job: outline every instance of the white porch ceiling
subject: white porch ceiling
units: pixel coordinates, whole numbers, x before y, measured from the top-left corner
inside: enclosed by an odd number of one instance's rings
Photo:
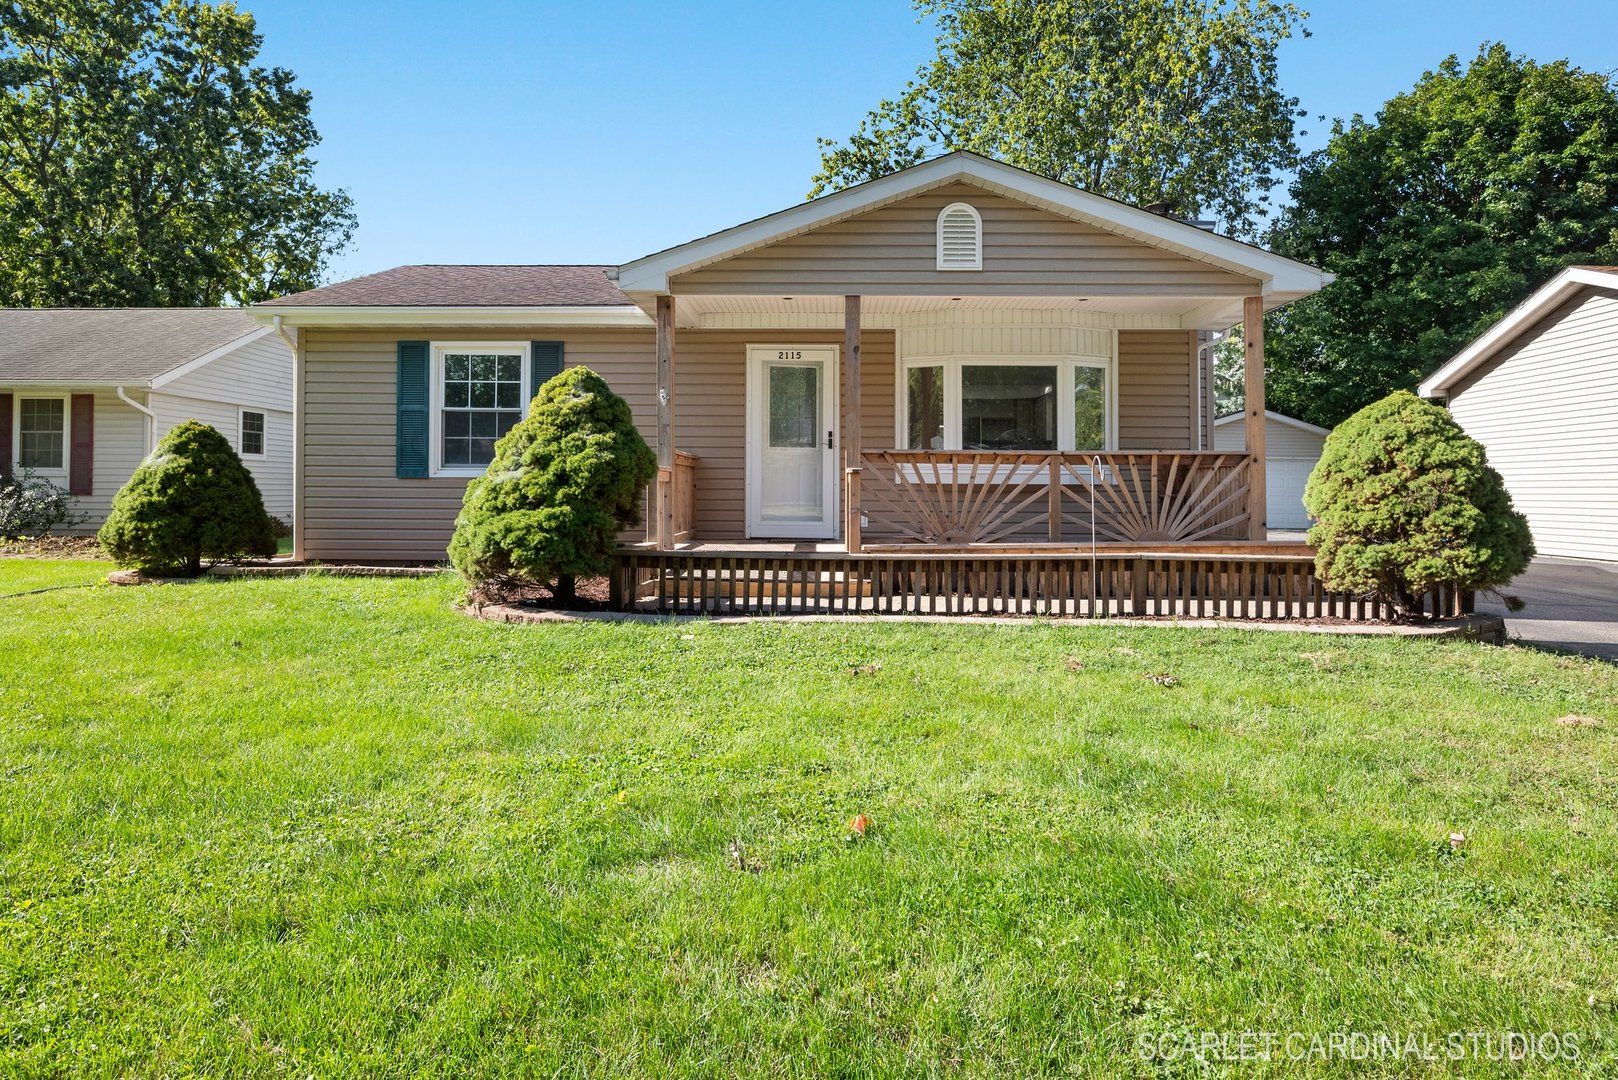
[[[1242,321],[1242,302],[1239,298],[1192,296],[1165,298],[1119,297],[1073,298],[1068,297],[904,296],[869,295],[862,297],[862,324],[875,329],[896,328],[921,320],[929,322],[985,322],[1013,312],[1040,312],[1046,321],[1104,329],[1195,329],[1222,330]],[[684,328],[842,328],[844,300],[837,296],[698,295],[675,298],[676,324]]]

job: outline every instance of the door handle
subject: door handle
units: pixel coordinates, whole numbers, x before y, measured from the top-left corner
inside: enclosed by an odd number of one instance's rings
[[[828,430],[826,440],[826,449],[830,450],[834,449],[834,442],[833,440],[834,432]]]

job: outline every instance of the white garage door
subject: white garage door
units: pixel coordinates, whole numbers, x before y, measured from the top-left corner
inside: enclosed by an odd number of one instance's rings
[[[1313,459],[1268,458],[1266,471],[1268,527],[1274,529],[1308,529],[1310,520],[1303,506],[1303,496],[1307,480],[1315,464]]]

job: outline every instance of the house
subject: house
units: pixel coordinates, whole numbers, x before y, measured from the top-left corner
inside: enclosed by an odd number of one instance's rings
[[[469,477],[478,476],[540,382],[567,365],[588,364],[626,399],[660,463],[644,530],[625,538],[622,586],[639,602],[649,581],[686,583],[719,606],[795,598],[868,607],[879,597],[917,596],[926,580],[962,593],[966,561],[1001,584],[972,586],[989,607],[1024,610],[1062,575],[1070,609],[1082,559],[1150,553],[1307,561],[1305,550],[1266,543],[1263,458],[1262,315],[1328,283],[1330,274],[1173,217],[1111,200],[968,153],[954,153],[619,266],[407,266],[256,305],[258,318],[296,341],[299,435],[295,552],[302,560],[442,560]],[[1250,345],[1246,450],[1214,449],[1210,374],[1198,348],[1209,333],[1242,322]],[[1168,588],[1127,567],[1105,587],[1135,589],[1134,611]],[[1012,566],[1038,555],[1044,570]]]
[[[1265,411],[1265,465],[1268,527],[1277,530],[1302,530],[1310,527],[1311,520],[1303,505],[1303,495],[1308,479],[1320,457],[1329,430],[1273,411]],[[1245,426],[1243,413],[1232,413],[1215,419],[1213,448],[1225,451],[1239,451],[1245,448]]]
[[[213,425],[227,437],[253,473],[270,513],[290,523],[294,507],[292,476],[292,356],[288,347],[244,309],[0,309],[0,465],[27,469],[68,489],[82,528],[93,532],[106,519],[113,497],[160,438],[175,425],[191,417]]]
[[[1460,426],[1485,446],[1490,463],[1500,472],[1517,508],[1526,515],[1540,554],[1618,561],[1618,373],[1618,267],[1573,266],[1561,272],[1422,383],[1420,395],[1445,401]]]

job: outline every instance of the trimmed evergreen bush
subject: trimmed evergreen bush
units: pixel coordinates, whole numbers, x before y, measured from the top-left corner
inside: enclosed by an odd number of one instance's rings
[[[1521,572],[1535,553],[1526,518],[1515,510],[1500,475],[1488,465],[1483,447],[1460,428],[1446,410],[1401,390],[1359,411],[1332,431],[1306,487],[1305,506],[1318,520],[1307,536],[1316,549],[1316,571],[1330,590],[1378,596],[1406,613],[1417,608],[1423,594],[1440,585],[1466,590],[1497,590]]]
[[[112,509],[98,536],[100,544],[120,565],[163,576],[196,576],[205,564],[249,557],[270,557],[277,551],[274,528],[254,479],[226,438],[214,428],[190,419],[169,431],[114,498]]]
[[[617,532],[639,523],[642,492],[656,475],[656,457],[634,425],[629,405],[589,368],[576,367],[565,370],[541,386],[526,416],[499,441],[487,473],[469,483],[448,552],[454,565],[474,587],[499,591],[509,580],[552,584],[559,599],[572,599],[575,576],[605,574],[610,568]]]

